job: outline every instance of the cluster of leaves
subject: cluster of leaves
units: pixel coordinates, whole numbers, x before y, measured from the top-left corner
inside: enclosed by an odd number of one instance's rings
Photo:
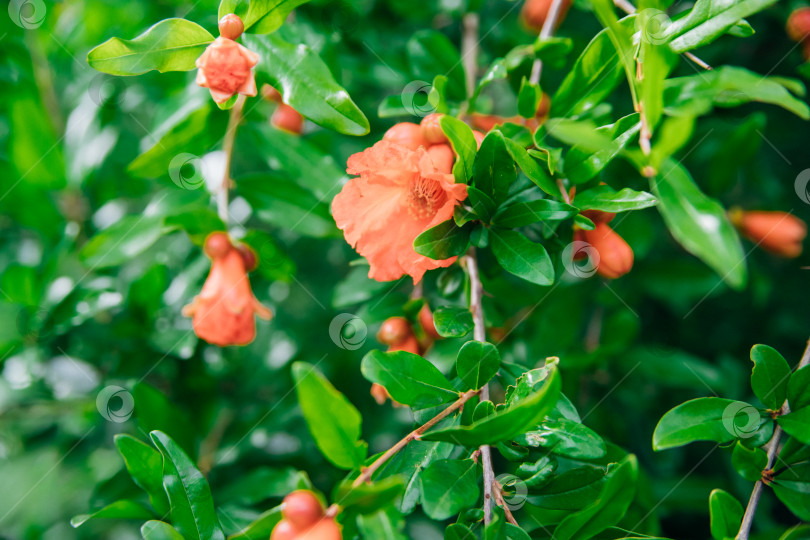
[[[779,156],[745,170],[761,144],[766,118],[753,104],[778,104],[777,127],[766,135],[797,163],[787,126],[808,115],[800,82],[770,72],[780,58],[765,58],[752,69],[726,66],[695,74],[679,54],[700,47],[714,65],[741,55],[735,37],[748,36],[765,53],[782,40],[763,20],[763,37],[752,35],[745,18],[773,3],[699,1],[652,40],[645,39],[650,9],[664,10],[666,2],[641,2],[638,14],[619,19],[603,0],[577,5],[559,37],[536,41],[518,29],[512,2],[413,7],[398,0],[344,4],[273,2],[129,3],[88,0],[51,7],[54,24],[24,38],[13,26],[8,46],[12,61],[2,80],[26,83],[13,93],[0,136],[20,184],[1,199],[4,228],[0,310],[10,323],[0,334],[5,360],[2,383],[3,475],[10,477],[0,529],[13,537],[126,538],[229,538],[265,538],[280,518],[277,503],[294,488],[318,489],[340,506],[344,537],[624,538],[734,535],[742,513],[739,503],[766,467],[762,448],[775,429],[771,418],[787,399],[792,411],[775,420],[789,436],[770,484],[777,498],[798,518],[807,521],[806,368],[793,374],[772,350],[758,347],[752,387],[763,406],[752,434],[725,428],[723,413],[729,405],[748,407],[736,355],[756,331],[788,344],[804,333],[788,269],[749,262],[720,202],[784,204],[786,169]],[[344,180],[345,157],[378,139],[387,122],[362,114],[377,109],[380,117],[411,115],[425,103],[446,115],[441,125],[458,156],[453,175],[468,185],[469,198],[452,219],[417,238],[416,251],[441,260],[477,247],[486,291],[484,310],[493,343],[467,342],[473,324],[467,301],[470,282],[457,265],[427,277],[424,291],[443,337],[425,357],[368,350],[375,344],[327,337],[334,313],[352,311],[370,330],[390,315],[416,315],[422,303],[408,299],[409,284],[371,282],[363,265],[345,271],[353,257],[330,218],[328,202]],[[258,99],[246,108],[234,158],[234,225],[261,258],[253,287],[279,314],[249,348],[221,350],[199,342],[179,310],[198,290],[208,266],[198,247],[209,231],[224,229],[204,188],[228,119],[185,74],[113,79],[80,70],[71,58],[112,35],[137,36],[148,22],[192,10],[202,25],[171,17],[132,40],[113,39],[89,52],[90,65],[115,75],[191,70],[220,14],[235,11],[247,22],[243,43],[261,55],[257,78],[280,89],[286,102],[323,128],[300,138],[272,129],[266,121],[271,105]],[[564,269],[571,226],[592,227],[583,210],[623,213],[622,231],[643,257],[633,286],[572,279]],[[669,402],[706,389],[741,400],[708,399],[665,415],[653,440],[659,449],[701,439],[733,444],[732,465],[748,483],[734,486],[718,467],[694,478],[688,460],[650,455],[651,428]],[[478,9],[483,20],[500,21],[481,43],[484,75],[468,96],[455,27],[444,23]],[[470,128],[454,116],[466,111],[532,117],[544,90],[552,97],[549,120],[535,132],[510,123],[488,133],[478,151]],[[491,444],[507,512],[499,506],[489,527],[482,526],[481,461],[475,449]],[[361,471],[396,440],[465,397],[465,406],[428,430],[375,470],[371,482],[352,486]],[[96,391],[113,384],[132,392],[133,419],[118,424],[100,418]],[[734,296],[705,268],[667,244],[665,229],[643,209],[656,205],[670,234],[733,288],[743,289],[751,265],[756,287]],[[764,537],[777,537],[793,522],[774,499],[758,510]],[[382,385],[405,409],[380,409],[367,395],[369,381]],[[402,95],[404,82],[433,80],[428,92]],[[705,494],[720,484],[736,494],[715,491],[710,500],[711,528],[704,524]],[[529,83],[531,65],[539,58],[545,66],[541,85]],[[478,390],[492,384],[494,401],[480,401]],[[89,502],[96,511],[64,525]],[[559,183],[577,193],[567,202]],[[650,153],[638,148],[650,133]],[[298,5],[295,21],[280,25]],[[767,317],[778,305],[784,316]]]

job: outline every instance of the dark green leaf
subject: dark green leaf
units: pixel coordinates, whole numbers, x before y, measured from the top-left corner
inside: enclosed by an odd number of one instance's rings
[[[404,489],[403,479],[399,476],[392,476],[370,483],[365,483],[353,488],[351,479],[344,480],[336,487],[333,496],[334,502],[344,508],[362,514],[371,514],[378,511],[391,504],[400,497]]]
[[[533,201],[523,202],[516,202],[501,208],[494,217],[493,223],[501,227],[512,228],[520,227],[543,221],[558,221],[570,218],[577,214],[577,208],[571,205],[549,199],[538,199]]]
[[[98,46],[89,52],[87,58],[89,65],[97,70],[114,75],[138,75],[154,69],[161,72],[174,71],[187,71],[195,68],[195,62],[209,44],[214,41],[214,37],[207,31],[196,23],[181,18],[171,18],[159,22],[137,37],[131,40],[125,40],[115,37]]]
[[[729,4],[717,2],[713,0],[705,0],[697,2],[688,15],[669,26],[664,33],[663,38],[670,42],[669,46],[674,52],[682,53],[707,44],[724,34],[742,19],[762,10],[775,3],[777,0],[742,0]]]
[[[550,258],[544,247],[540,244],[532,242],[520,233],[516,231],[490,229],[493,254],[504,269],[511,273],[536,284],[546,286],[553,284],[554,280],[554,268]]]
[[[724,540],[727,538],[736,536],[741,524],[743,515],[743,508],[740,502],[730,494],[720,489],[714,489],[711,493],[709,498],[710,518],[710,528],[712,537],[716,540]]]
[[[444,540],[477,540],[477,538],[467,526],[459,523],[455,523],[450,525],[445,529]]]
[[[537,112],[542,96],[542,91],[538,84],[529,82],[525,77],[522,79],[518,97],[518,113],[525,118],[534,118]]]
[[[431,228],[419,235],[414,241],[414,250],[419,254],[435,260],[442,260],[461,255],[466,251],[469,245],[470,226],[458,227],[452,218]]]
[[[282,518],[281,507],[275,507],[264,512],[247,526],[236,533],[229,536],[227,540],[256,540],[270,536],[274,528]]]
[[[224,540],[225,536],[216,515],[209,485],[207,481],[182,449],[162,431],[152,431],[149,436],[163,457],[163,482],[171,507],[171,522],[186,540]]]
[[[420,408],[426,408],[457,399],[458,395],[451,384],[445,377],[432,363],[420,356],[412,353],[403,351],[385,352],[375,350],[368,353],[362,360],[361,371],[365,378],[386,388],[393,399],[399,403]]]
[[[527,177],[548,195],[555,196],[559,196],[559,190],[556,184],[553,180],[544,170],[541,166],[524,147],[514,140],[510,138],[505,138],[506,148],[512,158]]]
[[[151,520],[143,524],[140,530],[142,538],[145,540],[183,540],[183,536],[173,527],[169,524],[161,521]]]
[[[459,52],[450,40],[443,34],[434,30],[422,30],[415,33],[407,44],[407,51],[411,69],[415,78],[427,81],[431,81],[438,73],[447,77],[447,95],[453,99],[458,100],[466,99],[465,80],[465,75]]]
[[[472,130],[467,124],[460,120],[449,115],[444,115],[440,120],[440,125],[444,133],[447,137],[457,157],[453,168],[453,172],[456,183],[463,183],[468,184],[473,176],[475,157],[476,159],[477,144]]]
[[[472,313],[466,308],[449,307],[445,306],[437,309],[434,313],[434,324],[438,333],[444,337],[462,337],[468,333],[473,329],[473,322]]]
[[[600,147],[596,148],[592,146],[579,144],[573,147],[565,157],[565,173],[574,184],[580,184],[592,179],[620,153],[639,132],[641,126],[638,113],[635,113],[624,117],[612,124],[597,128],[595,132],[605,137],[605,143]]]
[[[119,500],[108,505],[101,509],[89,514],[77,515],[70,520],[71,524],[75,529],[90,520],[97,519],[135,519],[139,520],[153,518],[153,513],[141,504],[131,500]]]
[[[755,394],[765,406],[772,410],[776,411],[780,409],[787,398],[787,388],[789,379],[791,375],[791,370],[787,362],[778,351],[766,345],[757,344],[751,348],[750,357],[754,364],[751,376],[751,386]]]
[[[804,366],[792,374],[788,382],[788,401],[791,409],[796,410],[805,408],[810,406],[810,366]]]
[[[615,213],[646,208],[657,205],[657,200],[650,193],[642,191],[636,191],[629,188],[624,188],[617,192],[607,185],[600,185],[577,194],[573,203],[581,210],[596,210]]]
[[[767,467],[767,454],[762,449],[758,448],[749,449],[738,441],[735,445],[732,455],[732,465],[739,475],[747,480],[754,482],[760,479],[762,471]]]
[[[696,441],[714,441],[720,443],[725,443],[738,438],[752,437],[763,423],[763,415],[751,405],[744,402],[714,397],[691,399],[669,411],[660,420],[653,435],[653,449],[660,450],[679,446]]]
[[[496,347],[490,343],[475,341],[469,341],[463,345],[458,354],[456,361],[456,370],[460,379],[466,384],[468,389],[478,389],[487,383],[498,371],[501,361],[500,355]]]
[[[777,417],[778,424],[789,434],[805,444],[810,445],[810,407],[803,408],[785,415]]]
[[[607,450],[604,442],[600,436],[582,424],[565,419],[554,419],[548,418],[537,429],[524,434],[515,440],[520,444],[535,447],[543,447],[555,454],[576,459],[598,459],[606,455]]]
[[[163,485],[163,466],[161,454],[152,447],[126,434],[119,434],[114,437],[115,445],[124,460],[127,471],[135,483],[148,494],[150,502],[158,515],[166,515],[170,509],[168,500]]]
[[[421,473],[421,483],[422,493],[421,500],[423,508],[426,514],[433,519],[440,520],[448,519],[464,509],[475,505],[479,495],[478,478],[478,465],[471,459],[464,460],[442,460],[434,462]]]
[[[503,134],[497,130],[493,130],[486,135],[475,157],[473,183],[475,187],[492,198],[498,204],[506,198],[509,189],[516,179],[516,170],[514,162],[507,150]]]
[[[362,538],[371,538],[383,540],[408,540],[404,533],[405,523],[401,513],[392,507],[369,514],[362,514],[358,516],[357,521],[358,528],[361,534]]]
[[[775,494],[788,508],[794,514],[802,521],[810,521],[810,480],[810,462],[805,461],[786,468],[776,476],[771,486]]]

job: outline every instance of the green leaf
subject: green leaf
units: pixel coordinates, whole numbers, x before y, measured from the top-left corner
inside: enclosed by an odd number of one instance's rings
[[[763,415],[751,405],[744,402],[714,397],[692,399],[668,411],[660,420],[653,435],[653,449],[660,450],[681,446],[696,441],[714,441],[720,443],[726,443],[735,439],[751,437],[764,422]]]
[[[607,31],[608,37],[616,50],[621,64],[624,68],[626,77],[633,97],[633,102],[637,103],[636,76],[636,62],[635,58],[636,48],[634,41],[636,15],[629,15],[620,22],[616,16],[613,2],[609,0],[589,0],[595,14]]]
[[[296,7],[305,3],[310,0],[251,0],[247,2],[243,0],[223,0],[220,4],[218,14],[220,20],[226,13],[235,13],[243,19],[245,30],[251,29],[251,33],[262,34],[274,32],[283,24],[287,17]]]
[[[810,119],[810,107],[805,103],[791,94],[783,79],[764,76],[739,67],[731,66],[723,66],[717,69],[691,76],[668,79],[665,84],[664,93],[665,111],[671,115],[680,115],[696,116],[710,113],[714,106],[725,107],[734,107],[750,102],[761,102],[780,106],[803,119]],[[798,89],[803,90],[804,86],[800,83]]]
[[[525,77],[521,80],[521,84],[518,95],[518,111],[521,116],[525,118],[534,118],[537,112],[542,96],[542,90],[538,84],[529,82]]]
[[[80,249],[79,256],[86,265],[97,269],[118,266],[133,260],[153,246],[169,229],[164,226],[164,217],[159,215],[134,215],[125,217],[116,223],[98,233]]]
[[[658,207],[670,231],[677,241],[688,251],[702,260],[718,273],[732,288],[739,289],[745,285],[747,276],[744,254],[738,234],[730,222],[723,207],[716,201],[703,194],[685,169],[680,164],[668,159],[663,165],[659,175],[650,180],[653,193],[659,200]]]
[[[458,227],[452,218],[431,228],[417,236],[414,241],[414,250],[419,254],[435,260],[444,260],[461,255],[468,249],[471,226]]]
[[[516,179],[517,174],[515,164],[507,150],[503,134],[497,130],[493,130],[486,135],[475,157],[474,166],[473,185],[491,198],[498,204],[506,199],[509,189]]]
[[[171,18],[159,22],[137,37],[131,40],[125,40],[115,37],[92,49],[88,54],[87,59],[90,66],[97,70],[114,75],[138,75],[155,69],[160,72],[177,71],[186,71],[194,69],[196,60],[204,51],[208,44],[214,41],[214,36],[196,23],[181,18]]]
[[[431,518],[435,520],[445,520],[455,515],[464,509],[475,505],[479,496],[478,477],[478,465],[471,459],[463,460],[442,460],[434,462],[425,469],[420,476],[421,482],[421,500],[424,511]]]
[[[281,506],[270,509],[264,512],[248,525],[237,532],[229,536],[227,540],[257,540],[261,538],[269,537],[277,524],[282,520]]]
[[[762,471],[767,467],[767,454],[760,448],[748,448],[738,441],[735,445],[732,455],[732,465],[739,475],[747,480],[754,482],[760,479]]]
[[[390,507],[371,514],[362,514],[358,516],[357,521],[358,528],[362,538],[371,538],[383,540],[408,540],[404,533],[405,522],[400,512],[394,508]]]
[[[631,454],[620,462],[609,467],[605,483],[597,499],[581,510],[565,517],[557,526],[554,531],[554,538],[561,540],[580,539],[584,540],[594,536],[603,530],[619,522],[625,515],[635,495],[638,472],[637,458]]]
[[[418,408],[426,408],[438,405],[458,398],[458,393],[447,379],[432,363],[420,356],[412,353],[403,351],[385,352],[374,350],[364,356],[361,366],[361,372],[367,380],[381,385],[386,388],[393,399],[400,403]]]
[[[724,540],[730,537],[735,537],[740,528],[743,515],[743,508],[740,502],[730,494],[720,489],[714,489],[711,493],[709,498],[710,520],[710,528],[712,537],[716,540]]]
[[[477,538],[467,526],[459,523],[455,523],[450,525],[445,529],[444,540],[477,540]]]
[[[183,540],[183,536],[173,527],[169,524],[161,521],[151,520],[143,524],[140,529],[142,538],[145,540]]]
[[[542,190],[549,195],[559,197],[559,189],[554,181],[544,170],[538,162],[529,153],[526,149],[513,139],[509,138],[504,138],[506,148],[510,155],[517,165],[529,179]]]
[[[351,479],[346,479],[336,487],[333,496],[334,502],[344,508],[362,514],[372,514],[395,502],[402,494],[405,486],[402,477],[397,475],[378,480],[372,483],[365,483],[353,488]]]
[[[641,124],[637,113],[633,113],[620,119],[612,124],[596,128],[595,132],[606,137],[606,143],[600,148],[594,148],[579,144],[574,146],[565,157],[565,172],[569,179],[576,184],[584,183],[592,179],[619,154],[640,131]]]
[[[465,426],[456,426],[444,428],[428,432],[422,436],[422,440],[433,440],[446,441],[470,447],[475,447],[485,444],[492,444],[510,440],[523,433],[536,427],[553,408],[559,398],[561,384],[558,372],[555,368],[549,377],[541,387],[528,396],[514,402],[508,406],[502,407],[493,414]]]
[[[542,245],[531,241],[519,232],[502,229],[498,230],[493,228],[490,232],[493,253],[498,261],[505,270],[530,282],[545,286],[553,284],[554,280],[554,268],[548,253]]]
[[[576,459],[598,459],[606,455],[607,451],[605,443],[599,435],[584,425],[564,418],[556,419],[548,418],[537,429],[524,434],[517,438],[516,442],[527,446],[548,448],[551,453]]]
[[[669,44],[671,50],[677,53],[682,53],[710,43],[725,33],[741,20],[774,4],[778,0],[742,0],[732,3],[721,3],[714,0],[704,0],[697,2],[688,15],[670,25],[664,33],[664,39],[671,40]],[[718,7],[723,10],[718,12]]]
[[[477,147],[476,140],[471,128],[464,122],[456,118],[449,115],[443,115],[440,120],[440,125],[443,132],[447,137],[457,157],[453,167],[453,172],[456,183],[463,183],[468,184],[473,176]]]
[[[780,416],[777,419],[778,424],[789,434],[805,444],[810,445],[810,407],[806,407],[792,412],[786,415]]]
[[[577,208],[572,205],[548,199],[538,199],[533,201],[523,202],[519,201],[500,208],[494,217],[493,222],[497,226],[509,228],[516,228],[543,221],[559,221],[573,217],[577,214]]]
[[[792,465],[781,471],[774,479],[771,486],[776,495],[788,508],[797,517],[803,521],[810,521],[810,480],[810,462],[806,461],[805,462]]]
[[[458,353],[456,361],[456,371],[460,379],[466,384],[468,389],[477,389],[482,387],[497,373],[501,363],[500,355],[496,347],[490,343],[475,341],[469,341],[462,346]]]
[[[344,88],[337,83],[323,60],[306,45],[289,43],[275,33],[268,35],[246,35],[242,38],[245,46],[259,54],[262,59],[255,69],[259,79],[265,79],[274,87],[280,91],[286,103],[294,108],[301,114],[319,125],[346,135],[366,135],[370,130],[367,118],[352,100]]]
[[[161,431],[152,431],[149,436],[163,457],[163,484],[171,506],[171,522],[186,540],[224,540],[225,536],[217,518],[208,482],[181,448],[169,437]]]
[[[447,96],[455,100],[462,100],[466,98],[465,79],[464,67],[458,50],[444,34],[434,30],[420,30],[415,33],[407,43],[406,47],[411,70],[415,78],[430,82],[438,73],[447,77]]]
[[[299,403],[310,431],[318,447],[325,457],[337,467],[345,469],[353,469],[362,465],[367,453],[366,444],[360,440],[362,418],[358,410],[322,375],[310,364],[303,362],[295,362],[292,367],[292,371]]]
[[[126,469],[135,483],[148,494],[150,502],[158,515],[166,515],[170,509],[169,503],[163,485],[163,467],[161,454],[152,447],[127,434],[117,434],[114,439],[115,445],[124,460]]]
[[[766,345],[757,344],[753,346],[750,353],[750,357],[754,364],[751,376],[751,386],[755,394],[765,406],[772,410],[777,411],[781,408],[787,398],[787,388],[789,379],[791,375],[791,370],[787,362],[778,351]]]
[[[793,373],[790,377],[787,390],[788,396],[788,402],[792,410],[796,410],[803,409],[810,406],[810,366],[805,366]]]
[[[92,519],[137,519],[139,520],[153,518],[153,513],[138,502],[130,500],[119,500],[108,505],[101,509],[96,511],[91,514],[83,514],[73,517],[70,521],[72,527],[77,528]]]
[[[595,210],[616,213],[647,208],[657,204],[657,200],[652,194],[642,191],[636,191],[629,188],[624,188],[617,192],[609,186],[601,185],[576,194],[574,204],[581,210]]]
[[[438,333],[443,337],[462,337],[469,333],[473,328],[474,324],[472,314],[468,309],[455,307],[444,306],[439,308],[434,311],[434,324]]]

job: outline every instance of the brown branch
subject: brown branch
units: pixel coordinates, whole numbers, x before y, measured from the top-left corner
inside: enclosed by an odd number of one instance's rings
[[[503,486],[495,479],[494,486],[494,491],[496,503],[501,507],[504,511],[505,516],[508,522],[514,525],[519,527],[518,523],[511,512],[511,510],[504,499],[502,494]]]
[[[364,469],[361,473],[353,482],[352,487],[356,487],[370,480],[373,475],[382,465],[413,440],[418,440],[421,435],[434,426],[443,419],[462,407],[470,398],[479,394],[480,390],[470,390],[461,394],[456,401],[420,427],[411,432],[380,456],[368,467]]]
[[[737,540],[748,540],[749,535],[753,522],[754,516],[760,500],[765,484],[764,480],[761,478],[755,484],[743,517],[739,532],[736,537]],[[768,444],[767,459],[767,465],[763,473],[764,474],[772,471],[779,453],[783,431],[781,427],[777,424],[774,429],[774,432]],[[796,370],[800,369],[810,364],[810,341],[809,339],[800,362]],[[787,401],[780,410],[779,415],[789,414],[790,410]]]

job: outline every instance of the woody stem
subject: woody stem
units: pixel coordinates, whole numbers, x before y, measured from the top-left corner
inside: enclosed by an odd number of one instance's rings
[[[368,467],[364,469],[361,473],[353,482],[352,487],[357,487],[370,480],[374,473],[386,462],[410,442],[417,439],[428,430],[434,426],[443,419],[462,407],[468,400],[474,396],[479,394],[480,390],[469,390],[459,395],[459,398],[448,407],[419,427],[411,432],[380,456]]]
[[[223,141],[223,151],[225,155],[225,160],[223,176],[221,183],[217,191],[217,206],[218,214],[227,227],[228,221],[229,192],[231,185],[230,171],[237,129],[242,119],[242,115],[245,101],[245,95],[240,94],[230,112],[229,119]]]
[[[486,341],[486,333],[482,303],[483,289],[480,278],[475,249],[471,248],[465,259],[468,274],[470,281],[470,295],[469,306],[473,316],[474,328],[473,332],[474,340],[482,342]],[[483,444],[480,449],[483,471],[484,495],[484,519],[485,525],[490,524],[492,517],[493,489],[495,480],[490,447]],[[484,385],[481,389],[481,401],[490,400],[488,385]]]
[[[736,540],[748,540],[750,530],[753,523],[753,519],[765,485],[763,479],[759,479],[755,484],[742,520],[739,532],[736,537]],[[783,431],[781,427],[777,424],[774,429],[772,437],[767,444],[768,448],[767,455],[767,464],[764,472],[772,470],[777,459]],[[796,369],[800,369],[810,364],[810,340],[809,340],[803,354],[800,362]],[[789,404],[785,403],[779,412],[779,416],[790,412]]]

